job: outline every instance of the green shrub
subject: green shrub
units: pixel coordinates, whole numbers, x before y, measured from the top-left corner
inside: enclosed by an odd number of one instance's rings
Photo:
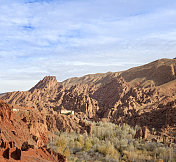
[[[158,143],[147,142],[142,139],[134,139],[135,134],[139,127],[132,128],[126,124],[120,125],[116,125],[111,123],[105,122],[107,123],[99,122],[98,123],[92,122],[93,130],[91,135],[82,134],[82,135],[74,132],[70,133],[59,132],[56,134],[58,137],[55,144],[51,143],[49,146],[56,148],[57,152],[58,152],[72,159],[77,159],[77,161],[87,160],[94,161],[134,161],[147,161],[160,160],[172,162],[176,157],[175,149],[166,147],[162,144]]]

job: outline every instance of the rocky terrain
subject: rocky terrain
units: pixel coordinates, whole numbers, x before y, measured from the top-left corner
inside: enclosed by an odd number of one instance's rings
[[[45,146],[48,142],[48,133],[47,129],[44,124],[40,123],[41,122],[37,120],[38,118],[31,118],[34,116],[28,113],[31,113],[25,110],[27,109],[21,110],[18,113],[23,113],[18,115],[17,112],[13,112],[14,108],[13,108],[9,105],[3,101],[0,101],[0,161],[3,162],[8,161],[10,162],[18,160],[25,161],[23,162],[31,161],[35,162],[36,161],[66,161],[65,157],[46,148]],[[30,119],[31,117],[30,121],[26,120],[27,115]]]
[[[25,120],[28,125],[32,125],[30,128],[31,133],[34,133],[38,140],[41,141],[39,134],[41,134],[32,128],[42,127],[43,132],[59,130],[70,132],[71,131],[83,132],[91,133],[91,127],[85,124],[82,119],[97,121],[108,121],[119,124],[122,123],[126,123],[132,126],[138,125],[142,127],[146,127],[150,132],[155,131],[157,135],[168,139],[168,141],[175,142],[176,132],[176,59],[163,59],[141,66],[132,68],[126,71],[117,72],[111,73],[87,75],[79,78],[72,78],[58,83],[55,76],[47,76],[36,85],[28,91],[22,92],[12,92],[2,95],[1,98],[13,106],[17,105],[21,107],[33,109],[44,117],[40,120],[40,115],[31,114],[31,119],[27,116]],[[70,110],[74,110],[75,115],[70,115],[68,116],[60,114],[60,111],[65,109]],[[39,121],[36,125],[31,122],[33,117]],[[45,135],[42,135],[43,142],[48,141],[45,140]]]

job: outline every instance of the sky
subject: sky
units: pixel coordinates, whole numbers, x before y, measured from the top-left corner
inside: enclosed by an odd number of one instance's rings
[[[115,72],[128,69],[132,67],[142,65],[161,58],[172,58],[176,57],[176,0],[0,0],[0,93],[11,91],[27,90],[34,86],[37,82],[47,75],[52,75],[56,76],[58,81],[62,81],[68,78],[94,73]]]

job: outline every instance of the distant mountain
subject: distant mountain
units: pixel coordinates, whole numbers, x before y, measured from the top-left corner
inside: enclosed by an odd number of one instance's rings
[[[88,75],[81,77],[70,78],[62,82],[57,82],[56,77],[54,76],[47,76],[36,85],[28,91],[22,92],[12,92],[2,96],[2,99],[11,104],[16,104],[22,106],[33,107],[41,111],[45,109],[52,109],[56,111],[63,109],[74,110],[77,117],[96,121],[103,120],[110,121],[114,123],[127,123],[133,126],[137,125],[146,126],[150,129],[154,129],[169,136],[173,136],[176,128],[176,59],[161,59],[145,65],[132,68],[128,70],[119,72],[112,72]]]

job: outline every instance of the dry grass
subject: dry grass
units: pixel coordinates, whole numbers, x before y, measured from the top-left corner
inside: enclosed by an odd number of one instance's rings
[[[59,132],[57,134],[57,138],[55,142],[49,146],[68,157],[68,161],[108,161],[140,161],[138,162],[147,161],[168,161],[172,162],[176,158],[176,154],[174,149],[165,146],[160,143],[145,142],[144,140],[140,140],[134,139],[134,136],[138,127],[132,128],[128,125],[124,124],[120,126],[121,125],[117,125],[110,123],[103,123],[101,122],[97,123],[93,122],[93,131],[91,135],[83,134],[83,135],[75,133],[76,132],[71,133]]]

